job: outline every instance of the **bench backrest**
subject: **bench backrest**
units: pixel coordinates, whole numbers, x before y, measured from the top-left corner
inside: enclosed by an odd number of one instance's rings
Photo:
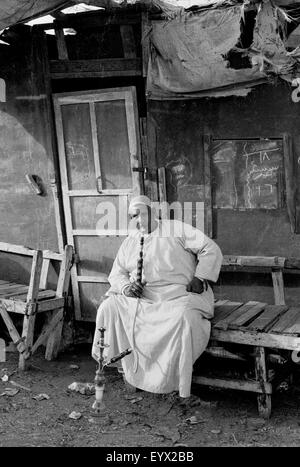
[[[272,273],[272,277],[274,296],[274,301],[276,305],[285,305],[285,299],[284,286],[283,273],[296,273],[300,274],[300,259],[296,258],[289,258],[274,256],[275,257],[268,256],[264,257],[260,256],[248,256],[228,255],[224,255],[221,271],[226,272]]]
[[[28,299],[31,299],[36,296],[39,289],[46,289],[47,287],[48,274],[51,261],[59,261],[60,265],[56,291],[56,297],[63,297],[67,291],[67,289],[69,282],[70,270],[73,259],[73,247],[70,245],[66,245],[63,253],[58,253],[47,250],[36,250],[21,245],[17,245],[1,242],[0,243],[0,252],[10,253],[22,256],[32,257],[32,263],[29,286]]]

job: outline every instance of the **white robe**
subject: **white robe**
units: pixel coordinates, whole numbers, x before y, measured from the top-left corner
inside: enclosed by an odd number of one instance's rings
[[[124,287],[136,278],[137,261],[139,257],[140,245],[140,231],[134,231],[124,241],[119,250],[109,277],[111,287],[108,292],[109,297],[104,300],[98,309],[92,354],[95,359],[99,359],[99,327],[106,327],[105,342],[109,345],[104,352],[104,356],[109,359],[127,348],[132,348],[133,352],[121,360],[126,380],[133,386],[153,393],[167,393],[178,390],[181,397],[188,397],[190,392],[193,364],[206,348],[209,340],[211,326],[209,320],[213,317],[214,297],[210,287],[201,294],[186,292],[186,285],[195,277],[215,282],[218,277],[222,261],[222,254],[216,243],[199,231],[187,224],[176,221],[162,220],[155,231],[144,236],[144,251],[143,278],[146,282],[143,295],[140,299],[127,297],[121,293]]]

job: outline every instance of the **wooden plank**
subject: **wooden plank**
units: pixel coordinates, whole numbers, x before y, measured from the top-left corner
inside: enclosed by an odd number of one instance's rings
[[[168,219],[169,215],[167,201],[166,179],[166,176],[165,167],[159,167],[157,171],[158,183],[158,189],[160,208],[159,206],[160,211],[160,215],[162,219]]]
[[[210,155],[211,137],[210,135],[204,135],[203,139],[204,155],[204,175],[205,193],[205,197],[204,201],[205,205],[205,234],[212,238],[213,236],[213,221],[212,198],[211,175],[211,159]]]
[[[128,195],[132,193],[132,189],[103,189],[100,194],[97,190],[67,190],[66,194],[71,197],[90,197],[97,196],[95,197],[104,196]]]
[[[83,30],[86,29],[96,29],[104,27],[110,25],[117,25],[140,24],[141,20],[141,16],[140,12],[134,11],[130,12],[127,7],[126,9],[122,11],[115,9],[113,11],[110,15],[107,15],[107,11],[87,12],[80,13],[74,14],[68,14],[63,17],[59,18],[60,25],[65,28],[71,28]],[[40,25],[41,28],[45,27],[53,29],[53,23],[46,25]],[[120,6],[118,4],[117,8]]]
[[[242,390],[252,392],[261,393],[267,391],[270,395],[272,392],[272,385],[269,383],[266,384],[264,390],[261,387],[260,383],[256,381],[249,381],[234,379],[234,380],[222,378],[207,377],[195,375],[192,379],[192,382],[195,384],[230,389]]]
[[[258,303],[259,302],[248,302],[248,303],[241,306],[237,308],[219,322],[217,327],[225,330],[233,324],[234,326],[234,323],[238,318],[241,322],[245,313],[249,312],[249,309],[253,308],[254,305]]]
[[[64,309],[62,308],[56,311],[55,311],[50,324],[54,321],[55,325],[52,329],[48,337],[46,348],[45,356],[46,360],[51,360],[57,357],[59,349],[60,344],[63,325],[63,317]]]
[[[19,352],[23,352],[26,350],[26,346],[20,336],[13,322],[7,312],[7,311],[4,306],[0,304],[0,313],[8,331],[12,340],[16,345]]]
[[[151,24],[149,20],[149,15],[147,11],[143,12],[142,13],[141,31],[142,57],[143,69],[142,73],[144,78],[148,77],[147,76],[148,66],[150,55],[150,40]]]
[[[269,330],[272,333],[285,333],[284,329],[290,328],[297,320],[300,316],[300,308],[298,307],[290,307],[287,311]]]
[[[47,287],[48,274],[49,270],[50,263],[50,259],[44,259],[43,261],[41,273],[39,288],[42,289],[46,289]]]
[[[133,85],[126,90],[125,95],[125,101],[126,115],[128,138],[129,147],[130,155],[130,162],[132,174],[132,195],[135,196],[142,194],[144,189],[142,180],[144,176],[139,172],[133,170],[137,168],[141,168],[141,151],[139,129],[139,122],[136,89]]]
[[[37,307],[37,311],[38,313],[42,312],[49,311],[59,308],[61,308],[64,306],[65,300],[64,298],[57,298],[58,297],[51,299],[52,298],[39,302],[38,303]]]
[[[244,304],[241,302],[233,302],[229,301],[229,302],[221,306],[218,311],[218,314],[214,316],[213,320],[212,318],[212,323],[214,327],[218,325],[219,321],[220,322],[228,316],[237,308],[238,308]]]
[[[0,290],[0,299],[3,298],[5,298],[17,296],[19,295],[28,293],[28,286],[20,286],[18,287],[11,287],[5,290]]]
[[[53,196],[54,202],[54,209],[56,225],[58,243],[59,251],[63,253],[64,246],[64,242],[63,219],[63,213],[61,205],[60,194],[57,184],[56,176],[52,175],[50,180],[50,184]]]
[[[101,283],[108,283],[108,275],[106,274],[100,274],[97,276],[78,276],[78,282],[83,282],[90,283],[88,282]]]
[[[222,265],[252,266],[273,267],[283,268],[285,266],[286,258],[274,256],[275,257],[252,256],[224,255]]]
[[[128,235],[128,231],[127,229],[113,230],[106,229],[102,230],[98,229],[97,230],[87,229],[75,229],[73,230],[72,231],[72,235],[75,236],[122,236],[126,236]]]
[[[70,280],[70,274],[71,266],[73,255],[73,247],[70,245],[66,245],[65,250],[64,258],[61,265],[58,281],[57,285],[56,296],[59,297],[65,297],[68,291],[69,284]]]
[[[16,245],[3,242],[0,242],[0,251],[6,252],[7,253],[11,253],[18,254],[26,256],[33,256],[36,250],[28,248],[24,246],[20,245]],[[52,259],[61,261],[62,259],[62,254],[56,253],[49,250],[43,250],[43,258]]]
[[[55,328],[63,318],[63,311],[61,310],[57,310],[59,311],[45,327],[42,331],[32,347],[32,353],[34,353],[41,344],[48,338],[50,334]]]
[[[127,58],[135,58],[137,55],[136,51],[136,47],[134,33],[132,25],[125,24],[127,25],[121,25],[120,28],[120,32],[122,40],[123,49],[124,57]]]
[[[71,78],[76,78],[95,77],[99,78],[133,76],[142,76],[142,63],[141,58],[116,58],[112,59],[103,59],[81,60],[50,60],[50,73],[52,79]]]
[[[286,197],[287,209],[291,227],[291,233],[299,233],[296,230],[296,173],[294,161],[294,157],[292,143],[292,136],[284,132],[283,139],[284,168],[286,191]]]
[[[300,318],[299,313],[298,316],[295,322],[292,324],[286,327],[283,332],[286,334],[293,334],[297,335],[300,334]],[[299,307],[298,309],[298,313],[300,312]]]
[[[267,332],[272,326],[280,317],[283,314],[288,310],[288,307],[283,305],[267,305],[264,311],[253,321],[245,328],[248,330],[259,331],[263,331]]]
[[[57,21],[54,21],[54,28],[55,32],[58,55],[59,60],[68,60],[68,52],[65,39],[63,28]]]
[[[33,257],[30,280],[29,285],[27,297],[27,303],[32,304],[36,304],[39,288],[40,279],[43,260],[43,254],[41,250],[37,250]],[[24,341],[26,348],[29,353],[32,346],[34,337],[34,330],[36,315],[32,312],[36,309],[29,307],[26,314],[24,316],[23,322],[22,337]],[[27,367],[27,365],[25,356],[21,354],[19,358],[19,369],[24,371]]]
[[[93,153],[95,169],[95,174],[97,182],[97,190],[100,191],[102,190],[102,182],[101,173],[100,158],[99,149],[98,134],[96,118],[95,107],[95,103],[93,102],[89,102],[89,109],[91,126],[92,138]]]
[[[38,300],[43,300],[55,297],[56,296],[56,292],[52,290],[44,290],[38,292]],[[16,296],[16,300],[21,301],[26,301],[27,299],[27,295],[25,294],[20,295]],[[12,297],[11,299],[13,299]]]
[[[272,272],[272,276],[274,295],[274,303],[277,305],[285,305],[285,304],[284,283],[282,270],[273,270]]]
[[[270,333],[249,331],[233,330],[228,330],[224,331],[216,328],[212,328],[211,334],[211,338],[217,341],[247,345],[268,347],[269,348],[273,348],[289,350],[296,350],[300,351],[300,337]]]
[[[10,283],[8,284],[4,284],[0,285],[0,294],[7,292],[14,291],[12,290],[17,290],[21,287],[23,287],[23,285],[22,284]]]
[[[17,291],[11,292],[4,295],[0,298],[9,298],[14,299],[14,298],[24,294],[27,296],[28,290],[28,286],[23,286]]]
[[[235,319],[235,321],[230,323],[230,329],[236,329],[242,326],[246,326],[249,322],[254,320],[265,308],[268,305],[265,303],[257,302],[253,301],[253,302],[250,301],[245,304],[249,306],[249,307],[247,311],[240,316]],[[252,304],[254,305],[249,305]]]
[[[264,347],[256,347],[255,352],[255,368],[256,378],[262,390],[261,394],[257,398],[259,415],[265,418],[269,418],[271,413],[271,399],[270,395],[268,391],[269,384],[267,380],[267,373],[266,364],[265,351]]]

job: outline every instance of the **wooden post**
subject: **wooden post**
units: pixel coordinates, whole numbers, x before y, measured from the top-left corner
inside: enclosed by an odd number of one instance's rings
[[[30,352],[33,343],[36,308],[39,289],[40,280],[43,258],[43,254],[41,250],[34,251],[29,287],[27,296],[26,307],[27,307],[26,314],[24,315],[22,335],[26,347],[28,352]],[[27,367],[25,356],[21,354],[19,360],[19,369],[24,371]]]
[[[48,275],[50,263],[50,259],[43,259],[40,281],[40,289],[46,289],[47,287]]]
[[[134,58],[137,56],[136,51],[136,47],[134,34],[133,27],[130,25],[120,25],[120,30],[122,41],[124,56],[126,58]]]
[[[205,204],[205,234],[212,238],[213,236],[213,230],[212,199],[211,176],[211,166],[210,153],[211,137],[206,135],[205,135],[203,139],[204,147],[204,174],[205,196],[204,202]]]
[[[148,66],[150,54],[150,38],[151,24],[149,20],[149,17],[148,12],[142,12],[142,22],[141,26],[142,32],[142,36],[141,40],[142,46],[142,74],[145,79],[147,76]]]
[[[56,21],[55,20],[54,25],[55,33],[57,46],[58,54],[58,59],[61,60],[68,60],[68,53],[64,34],[63,27]]]
[[[283,278],[283,274],[282,270],[274,270],[276,269],[272,270],[272,276],[274,295],[274,301],[275,305],[285,305],[284,283]]]
[[[292,139],[289,134],[285,133],[283,136],[284,169],[286,188],[286,197],[287,209],[291,226],[292,233],[298,233],[296,230],[296,173],[295,169],[293,149],[292,144]]]
[[[256,379],[260,384],[263,393],[257,395],[258,409],[259,415],[264,418],[269,418],[271,414],[271,395],[268,390],[267,372],[266,365],[265,351],[264,347],[255,347],[255,367]]]
[[[21,353],[25,351],[26,347],[9,315],[5,309],[3,305],[1,305],[0,308],[0,313],[6,326],[12,340],[16,346],[18,351]]]
[[[52,329],[47,341],[45,356],[46,360],[51,360],[55,358],[58,354],[63,326],[63,318],[64,308],[60,308],[52,313],[52,318],[49,324],[50,327],[53,321],[57,323],[53,329]],[[65,252],[63,260],[61,265],[60,270],[57,287],[56,296],[65,298],[67,294],[70,280],[71,268],[72,261],[73,255],[73,247],[68,244],[65,248]]]

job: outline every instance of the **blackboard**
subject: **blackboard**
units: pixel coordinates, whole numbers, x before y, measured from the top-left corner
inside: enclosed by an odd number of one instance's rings
[[[263,140],[213,140],[211,145],[212,179],[213,207],[218,208],[247,209],[278,209],[284,206],[284,194],[285,190],[284,183],[284,168],[283,143],[282,139],[265,139]]]

